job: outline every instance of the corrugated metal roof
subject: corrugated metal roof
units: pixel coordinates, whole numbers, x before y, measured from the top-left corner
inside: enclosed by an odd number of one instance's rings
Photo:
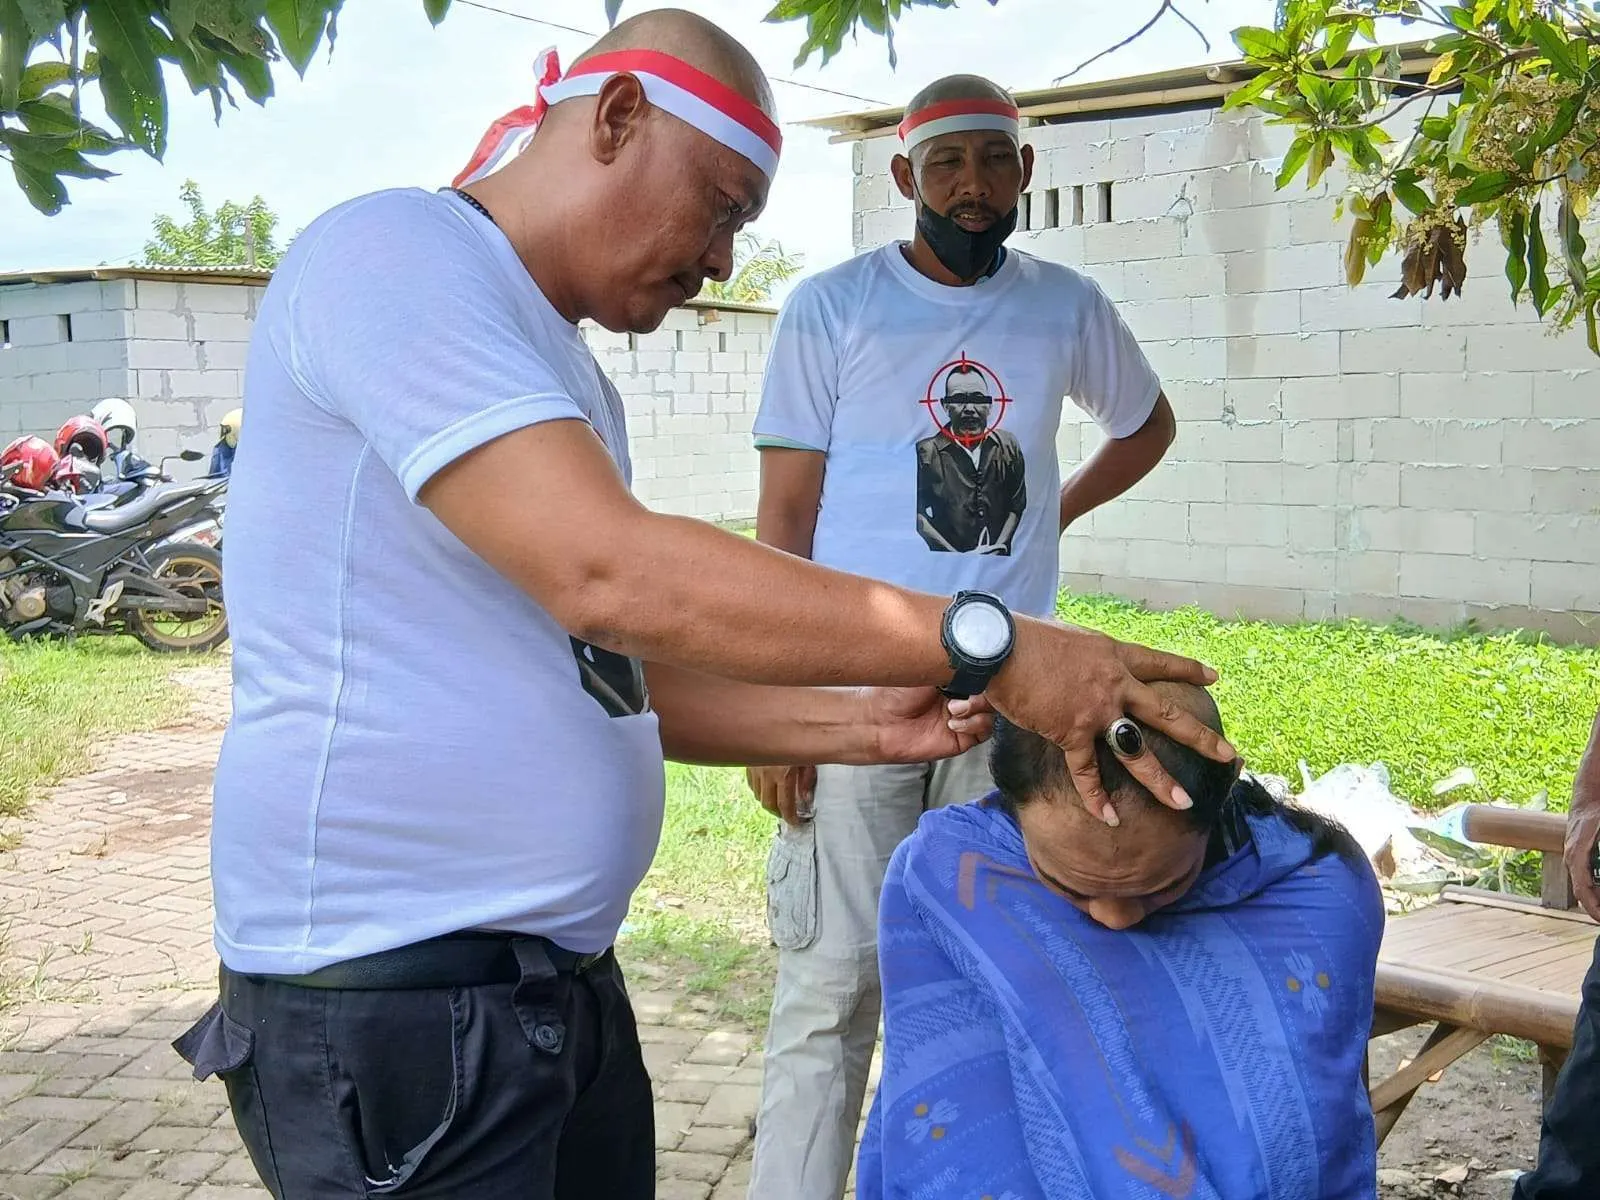
[[[1047,121],[1120,112],[1220,103],[1228,93],[1258,73],[1242,59],[1112,79],[1017,92],[1015,96],[1023,120]],[[892,135],[904,115],[903,106],[847,113],[804,120],[795,123],[834,132],[833,143]],[[1426,75],[1436,58],[1426,50],[1427,42],[1413,42],[1394,47],[1401,53],[1405,76]]]
[[[101,266],[86,268],[62,268],[0,272],[0,287],[25,284],[43,284],[106,280],[147,280],[264,286],[272,278],[269,270],[238,267]],[[684,307],[699,310],[776,315],[776,306],[726,301],[691,299]]]
[[[233,283],[264,285],[271,277],[271,271],[240,266],[230,267],[100,266],[81,268],[57,268],[0,272],[0,286],[32,283],[41,284],[105,280],[141,279],[184,282]]]

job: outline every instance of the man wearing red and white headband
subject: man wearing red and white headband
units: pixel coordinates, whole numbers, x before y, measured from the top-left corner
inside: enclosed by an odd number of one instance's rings
[[[1093,764],[1095,737],[1126,711],[1223,756],[1232,753],[1192,722],[1164,721],[1148,678],[1209,679],[1200,664],[1009,615],[995,605],[916,594],[805,563],[697,521],[652,514],[630,496],[623,403],[585,346],[578,321],[644,333],[712,278],[729,276],[734,236],[763,206],[780,146],[766,79],[745,49],[700,17],[659,9],[622,24],[563,74],[548,62],[539,101],[496,124],[456,189],[384,191],[340,205],[300,234],[267,288],[254,331],[245,393],[253,428],[231,474],[227,571],[235,708],[216,774],[212,852],[221,999],[177,1044],[199,1076],[220,1075],[254,1165],[278,1200],[404,1195],[415,1200],[642,1200],[655,1194],[651,1088],[611,942],[654,852],[663,811],[663,754],[697,762],[914,761],[960,753],[986,732],[981,700],[949,705],[935,685],[980,694]],[[1177,804],[1184,799],[1149,756],[1132,765]],[[277,466],[288,460],[303,488],[284,490]]]
[[[903,153],[892,161],[895,182],[917,209],[912,238],[865,254],[801,283],[779,316],[755,429],[763,460],[758,539],[825,565],[936,594],[975,589],[997,595],[1014,610],[1047,618],[1053,611],[1059,576],[1059,537],[1073,521],[1128,489],[1158,464],[1174,436],[1174,418],[1153,370],[1103,292],[1084,275],[1005,247],[1033,165],[1032,148],[1021,144],[1018,109],[1006,91],[980,77],[956,76],[937,81],[911,101],[900,128]],[[974,799],[991,789],[982,747],[930,764],[754,768],[750,781],[767,806],[783,816],[769,866],[769,924],[781,954],[766,1051],[751,1197],[760,1200],[837,1200],[843,1191],[878,1025],[877,902],[890,856],[928,808]],[[1064,396],[1090,413],[1106,438],[1062,485],[1055,446]]]

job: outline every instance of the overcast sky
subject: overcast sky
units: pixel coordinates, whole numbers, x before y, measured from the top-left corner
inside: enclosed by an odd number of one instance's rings
[[[277,95],[262,109],[245,100],[214,124],[209,99],[191,96],[180,75],[169,76],[172,115],[169,150],[164,164],[128,153],[117,157],[118,176],[105,182],[68,180],[73,203],[58,216],[45,219],[30,208],[9,178],[0,177],[0,270],[88,266],[129,261],[141,254],[153,213],[181,211],[176,196],[184,179],[195,178],[209,204],[261,194],[281,216],[285,236],[343,199],[387,186],[442,186],[461,168],[489,121],[530,98],[533,57],[551,43],[569,63],[593,38],[457,2],[438,30],[427,24],[421,0],[353,0],[344,7],[335,53],[318,56],[303,81],[280,65]],[[739,35],[774,76],[859,97],[832,95],[787,83],[775,84],[783,122],[902,102],[930,79],[955,71],[977,72],[1015,89],[1040,87],[1133,31],[1157,8],[1157,0],[965,0],[959,9],[912,11],[897,34],[898,69],[891,70],[882,40],[865,34],[826,66],[793,67],[804,27],[762,23],[766,0],[679,0]],[[829,144],[823,132],[788,128],[782,165],[767,212],[752,231],[804,256],[807,271],[831,265],[850,255],[850,146]],[[1227,32],[1240,24],[1270,24],[1273,0],[1186,0],[1185,9],[1211,40],[1209,53],[1194,33],[1170,17],[1144,38],[1092,67],[1081,79],[1128,75],[1237,56]],[[483,0],[504,11],[599,32],[604,26],[603,0]],[[668,5],[625,0],[623,14]]]

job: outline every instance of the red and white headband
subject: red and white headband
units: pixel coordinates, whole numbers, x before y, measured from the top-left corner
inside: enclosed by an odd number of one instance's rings
[[[978,131],[997,131],[1005,134],[1020,145],[1020,117],[1018,108],[1014,104],[995,100],[971,98],[950,100],[929,105],[905,116],[898,128],[899,135],[908,153],[923,142],[951,133]]]
[[[745,157],[760,169],[770,182],[776,173],[783,139],[777,125],[758,107],[721,82],[671,55],[652,50],[627,50],[597,55],[576,64],[563,78],[554,47],[539,54],[535,65],[538,82],[535,104],[517,108],[495,122],[485,134],[468,164],[453,182],[457,188],[491,173],[510,152],[528,139],[549,106],[573,97],[597,95],[605,83],[616,74],[631,74],[639,81],[649,102]]]

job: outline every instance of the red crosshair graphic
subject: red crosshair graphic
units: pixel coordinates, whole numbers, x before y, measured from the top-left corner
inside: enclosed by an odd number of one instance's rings
[[[1001,424],[1011,400],[999,378],[993,371],[977,361],[969,359],[964,353],[958,359],[945,363],[934,372],[922,402],[942,435],[968,448],[979,444]],[[957,371],[978,373],[988,385],[986,389],[990,397],[992,419],[982,432],[974,435],[959,435],[952,431],[948,422],[940,416],[944,400],[944,387],[950,374]],[[936,386],[940,393],[935,395]]]

